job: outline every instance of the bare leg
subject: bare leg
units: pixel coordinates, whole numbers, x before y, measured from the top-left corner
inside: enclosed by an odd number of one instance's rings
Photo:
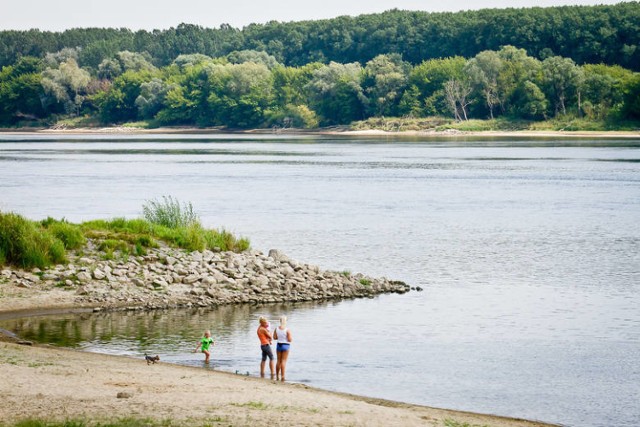
[[[260,376],[263,377],[265,376],[265,369],[266,361],[262,360],[260,366]],[[272,377],[273,375],[273,368],[271,371]],[[271,365],[271,369],[272,368],[272,365]],[[273,362],[270,363],[272,364]]]
[[[270,359],[269,365],[270,371],[270,375],[272,380],[274,377],[274,363],[273,359]]]
[[[285,375],[286,365],[288,358],[289,354],[289,350],[287,351],[283,351],[281,357],[280,365],[281,377],[281,381],[285,381]]]
[[[203,352],[205,355],[205,363],[209,363],[210,356],[210,352],[205,350],[203,350]]]
[[[277,355],[276,372],[276,380],[280,380],[281,366],[282,351],[277,351]]]

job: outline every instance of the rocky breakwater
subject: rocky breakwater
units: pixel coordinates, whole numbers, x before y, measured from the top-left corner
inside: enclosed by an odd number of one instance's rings
[[[411,289],[405,283],[384,278],[373,278],[364,275],[322,270],[317,266],[306,264],[290,259],[278,250],[272,250],[266,255],[257,251],[235,252],[191,252],[166,247],[150,250],[145,256],[130,256],[112,260],[105,260],[100,257],[100,252],[91,253],[86,251],[67,265],[60,265],[44,271],[36,270],[29,272],[14,270],[3,270],[0,277],[24,288],[37,288],[45,291],[54,287],[65,289],[72,293],[78,306],[88,306],[105,309],[126,308],[130,309],[145,308],[149,309],[194,306],[205,307],[226,304],[292,302],[370,297],[383,293],[404,293]]]

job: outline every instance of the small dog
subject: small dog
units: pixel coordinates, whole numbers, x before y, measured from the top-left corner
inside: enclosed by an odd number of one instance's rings
[[[160,357],[158,355],[154,356],[148,356],[145,352],[145,359],[148,365],[152,363],[154,364],[159,361],[160,361]]]

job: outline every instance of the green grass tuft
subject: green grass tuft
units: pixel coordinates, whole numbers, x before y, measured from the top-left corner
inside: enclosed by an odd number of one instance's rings
[[[194,211],[191,203],[182,203],[170,196],[162,196],[162,200],[149,200],[144,203],[143,208],[143,215],[146,220],[151,223],[164,226],[170,228],[177,228],[188,227],[200,223],[200,220]]]
[[[29,220],[17,214],[0,212],[0,261],[4,264],[11,264],[23,268],[44,268],[52,264],[66,262],[66,253],[64,243],[49,231],[38,223]]]
[[[80,248],[84,246],[86,242],[86,239],[80,227],[74,224],[69,223],[63,219],[59,221],[49,217],[47,219],[42,221],[41,223],[50,233],[63,242],[65,249],[71,250]]]

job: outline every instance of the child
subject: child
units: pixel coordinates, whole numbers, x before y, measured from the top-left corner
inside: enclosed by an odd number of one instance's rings
[[[198,345],[194,351],[195,354],[201,347],[203,353],[205,354],[205,363],[209,363],[210,356],[210,352],[209,347],[216,344],[212,338],[211,339],[211,334],[209,330],[206,330],[203,337],[198,344]]]

